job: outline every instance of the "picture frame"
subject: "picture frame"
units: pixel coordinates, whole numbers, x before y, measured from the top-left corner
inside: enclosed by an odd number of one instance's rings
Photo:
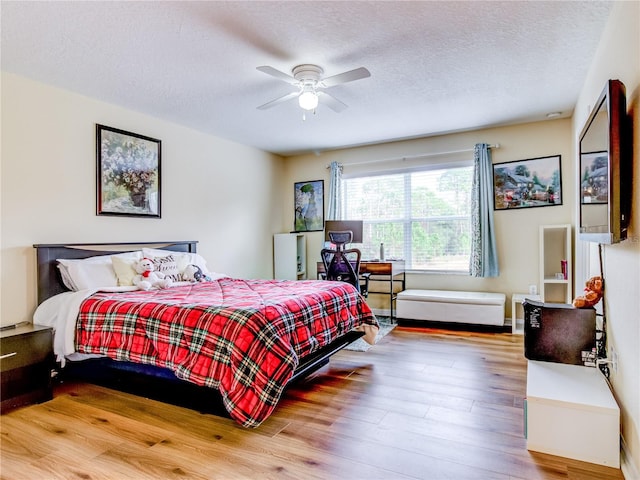
[[[294,232],[301,232],[322,231],[324,228],[324,179],[304,182],[294,182]]]
[[[536,207],[557,206],[562,204],[561,154],[493,164],[494,210],[507,210]]]
[[[125,216],[157,218],[161,218],[161,140],[103,125],[96,124],[97,189],[97,215]]]

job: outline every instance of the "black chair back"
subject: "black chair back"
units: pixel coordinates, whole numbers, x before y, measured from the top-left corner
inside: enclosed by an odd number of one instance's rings
[[[329,238],[336,248],[324,248],[321,252],[321,256],[325,270],[325,280],[341,281],[349,283],[355,286],[358,292],[362,293],[360,282],[360,272],[361,254],[360,250],[355,248],[347,249],[344,248],[345,244],[351,242],[352,236],[352,231],[340,231],[336,232],[329,232]]]

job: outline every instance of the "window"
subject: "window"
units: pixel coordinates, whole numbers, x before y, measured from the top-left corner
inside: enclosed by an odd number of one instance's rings
[[[374,259],[379,257],[380,243],[384,243],[385,259],[404,259],[408,270],[447,271],[468,272],[471,240],[470,217],[470,199],[473,171],[472,165],[432,167],[424,170],[347,178],[343,178],[343,219],[360,219],[364,220],[363,243],[360,247],[364,259]]]

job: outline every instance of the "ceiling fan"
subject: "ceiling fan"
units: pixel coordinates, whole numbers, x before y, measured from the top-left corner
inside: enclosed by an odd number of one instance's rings
[[[370,77],[370,73],[366,68],[362,67],[325,78],[322,78],[324,71],[320,66],[309,64],[302,64],[292,68],[292,76],[269,66],[258,66],[257,70],[284,81],[296,87],[296,90],[257,107],[258,109],[263,110],[273,107],[292,99],[298,98],[299,106],[305,110],[314,111],[317,107],[320,100],[334,111],[339,113],[347,108],[346,104],[329,94],[324,90],[336,85]]]

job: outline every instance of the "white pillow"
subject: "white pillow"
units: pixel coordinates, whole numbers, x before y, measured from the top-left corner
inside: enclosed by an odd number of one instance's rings
[[[116,275],[119,286],[132,286],[134,278],[137,274],[134,265],[140,259],[134,258],[123,258],[115,256],[112,256],[111,260],[112,262],[112,266]]]
[[[75,291],[94,288],[107,287],[114,287],[118,286],[118,279],[112,264],[112,257],[136,260],[142,258],[142,251],[134,251],[111,255],[104,255],[75,260],[65,259],[57,259],[59,268],[65,285]]]
[[[58,263],[57,267],[60,272],[61,277],[64,284],[69,290],[73,291],[77,291],[78,289],[71,278],[71,277],[66,266],[60,263]]]
[[[197,253],[177,252],[168,250],[143,248],[142,252],[143,256],[152,259],[156,257],[165,257],[169,255],[172,255],[178,265],[178,269],[181,274],[189,264],[194,264],[201,268],[204,274],[209,274],[210,272],[207,268],[205,259]]]

